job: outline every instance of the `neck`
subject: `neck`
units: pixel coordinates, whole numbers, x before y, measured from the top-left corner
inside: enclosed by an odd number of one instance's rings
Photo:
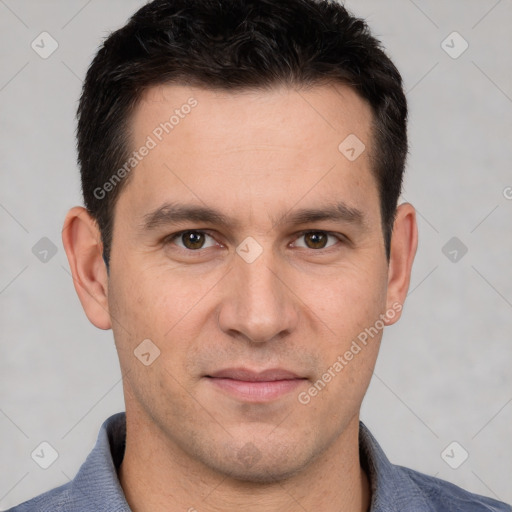
[[[302,512],[306,510],[365,512],[370,508],[370,488],[367,476],[360,466],[358,437],[359,427],[359,417],[354,417],[340,435],[328,448],[306,467],[292,477],[269,484],[239,481],[214,471],[196,460],[192,459],[177,446],[172,443],[154,423],[142,421],[136,414],[129,414],[127,409],[127,431],[125,455],[119,470],[119,479],[132,512],[171,512],[175,511],[202,512],[236,511],[253,512]]]

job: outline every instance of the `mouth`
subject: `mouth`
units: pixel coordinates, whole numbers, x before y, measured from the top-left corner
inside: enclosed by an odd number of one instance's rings
[[[218,390],[230,396],[242,401],[260,403],[275,400],[293,391],[307,379],[287,370],[281,369],[269,369],[261,371],[254,371],[244,368],[229,368],[205,376],[206,379]]]

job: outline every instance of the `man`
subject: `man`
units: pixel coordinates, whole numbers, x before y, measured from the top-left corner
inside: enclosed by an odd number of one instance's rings
[[[109,418],[101,428],[97,444],[73,481],[12,509],[60,511],[266,511],[511,510],[506,504],[465,491],[451,484],[390,463],[358,415],[372,375],[384,327],[400,319],[417,245],[416,213],[410,203],[397,206],[407,151],[407,108],[400,75],[362,21],[351,16],[339,4],[317,0],[155,0],[138,11],[126,26],[109,36],[88,71],[78,112],[78,150],[86,209],[77,206],[68,213],[62,234],[77,293],[89,320],[100,329],[112,329],[122,369],[126,411]]]

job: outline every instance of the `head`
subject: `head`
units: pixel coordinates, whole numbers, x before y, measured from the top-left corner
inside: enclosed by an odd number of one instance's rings
[[[374,367],[383,328],[399,319],[417,243],[414,211],[408,204],[397,207],[407,150],[406,122],[407,110],[400,75],[362,20],[354,18],[339,3],[317,0],[157,0],[142,7],[125,26],[108,37],[88,70],[78,111],[78,151],[86,209],[73,209],[67,216],[63,239],[81,302],[90,320],[98,327],[113,330],[124,378],[127,415],[137,416],[140,424],[158,431],[166,444],[215,471],[254,481],[287,477],[313,462],[354,425]],[[257,372],[281,368],[299,377],[275,397],[251,398],[227,388],[222,375],[234,368]]]

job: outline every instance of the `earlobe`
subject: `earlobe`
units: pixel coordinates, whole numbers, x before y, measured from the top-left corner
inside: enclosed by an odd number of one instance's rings
[[[403,305],[409,288],[411,271],[418,244],[418,236],[415,210],[411,204],[407,203],[403,203],[397,209],[391,242],[390,259],[388,270],[387,308],[395,310],[398,314],[387,320],[385,324],[390,325],[396,322],[400,318]]]
[[[111,329],[111,322],[108,307],[108,276],[102,254],[101,236],[97,224],[84,207],[74,207],[67,213],[62,232],[62,239],[72,274],[74,286],[87,317],[95,326],[101,329]]]

